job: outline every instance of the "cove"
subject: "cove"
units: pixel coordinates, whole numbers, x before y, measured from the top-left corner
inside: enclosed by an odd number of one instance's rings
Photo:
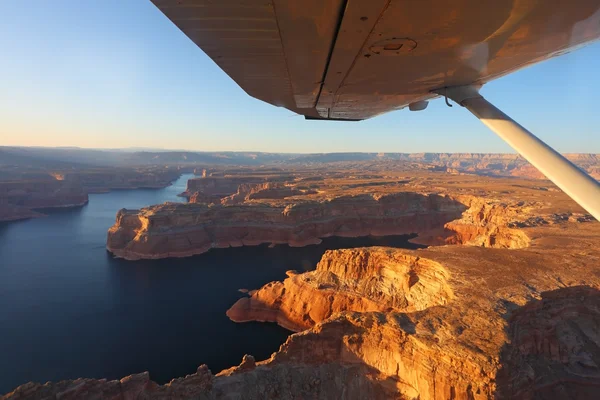
[[[182,192],[190,175],[184,175],[171,186],[157,190],[123,190],[91,195],[89,204],[79,208],[47,211],[49,217],[0,224],[0,393],[5,393],[28,381],[46,382],[80,377],[118,379],[133,373],[149,371],[151,379],[161,383],[195,372],[199,364],[207,364],[214,373],[240,363],[243,354],[253,354],[257,360],[268,358],[286,339],[290,332],[274,324],[260,323],[235,324],[226,317],[225,312],[241,296],[240,288],[255,289],[271,281],[285,279],[285,270],[294,269],[300,271],[313,269],[325,250],[330,249],[380,245],[415,249],[406,236],[351,238],[327,238],[321,244],[299,248],[262,246],[212,250],[202,255],[181,259],[127,261],[113,258],[105,249],[106,232],[114,222],[116,212],[122,208],[132,209],[168,201],[183,201],[176,194]]]

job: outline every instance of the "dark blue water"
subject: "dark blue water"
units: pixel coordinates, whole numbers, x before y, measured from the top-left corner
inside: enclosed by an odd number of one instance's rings
[[[0,394],[28,381],[44,381],[88,377],[113,379],[148,370],[152,379],[162,382],[194,372],[200,364],[207,364],[214,373],[239,363],[244,354],[253,354],[258,360],[268,358],[291,333],[274,324],[260,323],[235,324],[225,316],[225,311],[240,297],[239,288],[257,289],[269,281],[284,279],[287,269],[312,270],[326,249],[372,245],[411,247],[406,237],[327,239],[322,245],[302,248],[277,247],[270,249],[265,246],[212,250],[206,254],[184,259],[138,261],[134,262],[115,259],[105,250],[106,231],[114,222],[116,212],[121,208],[133,209],[166,201],[182,201],[176,195],[184,190],[189,175],[184,175],[170,187],[158,190],[132,190],[90,195],[89,204],[81,208],[51,212],[49,217],[0,225]]]

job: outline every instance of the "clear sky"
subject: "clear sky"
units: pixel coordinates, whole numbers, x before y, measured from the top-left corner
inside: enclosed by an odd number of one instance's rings
[[[314,122],[250,98],[148,0],[0,0],[0,145],[76,146],[102,148],[135,147],[200,150],[238,150],[280,152],[332,152],[355,151],[384,152],[509,152],[510,148],[461,107],[447,108],[442,100],[433,101],[426,111],[413,113],[403,110],[358,123]],[[600,152],[600,43],[596,42],[571,54],[539,64],[488,84],[481,92],[508,114],[562,152]]]

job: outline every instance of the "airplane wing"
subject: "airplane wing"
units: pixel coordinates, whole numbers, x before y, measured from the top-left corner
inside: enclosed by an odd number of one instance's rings
[[[590,213],[600,220],[600,184],[478,94],[481,85],[516,70],[566,52],[600,37],[600,0],[151,0],[172,21],[250,95],[273,105],[286,108],[310,119],[339,120],[360,120],[405,107],[415,111],[425,109],[429,99],[443,95],[465,107]]]
[[[361,120],[438,96],[431,92],[438,88],[485,83],[521,68],[565,52],[600,37],[600,1],[595,0],[239,0],[152,0],[159,9],[251,96],[310,118]]]

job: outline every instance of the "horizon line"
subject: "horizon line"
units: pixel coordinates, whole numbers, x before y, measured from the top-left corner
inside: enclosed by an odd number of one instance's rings
[[[429,151],[416,151],[412,152],[390,151],[385,152],[383,151],[343,151],[321,152],[278,152],[255,150],[196,150],[176,149],[133,147],[92,147],[70,146],[40,146],[10,145],[0,145],[0,149],[5,148],[42,149],[62,149],[108,151],[122,151],[127,150],[133,152],[177,152],[200,153],[249,153],[272,154],[301,155],[334,154],[431,154],[486,154],[513,155],[521,156],[516,152],[471,152],[467,151],[457,152]],[[600,152],[560,152],[560,154],[595,155],[600,155]]]

